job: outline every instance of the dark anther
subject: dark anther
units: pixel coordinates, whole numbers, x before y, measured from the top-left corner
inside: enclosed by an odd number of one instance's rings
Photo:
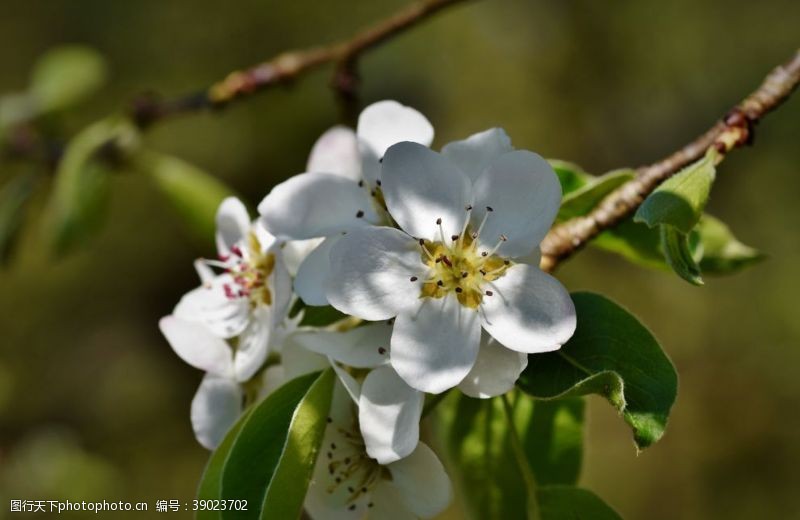
[[[347,508],[351,511],[355,510],[356,509],[356,505],[354,504],[352,504]]]
[[[379,180],[376,180],[376,182],[377,186],[381,186],[382,184],[381,180],[377,179]]]
[[[348,486],[348,492],[353,493],[355,490],[352,486]]]
[[[484,251],[481,254],[481,256],[485,257],[488,256],[488,252]]]
[[[506,259],[505,261],[504,259],[504,265],[509,265],[510,263],[510,261]]]
[[[442,221],[442,219],[441,218],[437,218],[436,223],[437,225],[441,225]]]
[[[458,240],[459,236],[459,235],[455,234],[457,235],[453,235],[452,234],[451,239],[454,241]]]
[[[492,212],[495,210],[490,206],[486,206],[486,210],[490,212]]]
[[[336,447],[335,443],[331,443],[331,449],[334,450],[336,449]]]
[[[442,280],[438,280],[437,282],[437,286],[441,287],[441,286],[445,285],[444,284]]]
[[[456,287],[455,290],[456,293],[462,293],[463,291],[464,290],[460,287]]]
[[[485,291],[485,293],[487,296],[492,296],[493,294],[494,293],[490,290]]]
[[[466,272],[462,272],[462,278],[464,278],[468,277],[468,272],[464,271]]]
[[[362,218],[364,215],[364,211],[362,210],[358,210],[356,214],[356,218]]]
[[[375,197],[377,193],[376,190],[372,189],[370,193],[372,197]]]
[[[419,241],[418,241],[421,246],[424,246],[425,240],[421,238],[420,237]]]
[[[441,262],[442,258],[443,257],[439,257],[435,259],[435,263],[437,263]]]
[[[367,507],[370,508],[374,507],[374,503],[370,502],[371,503],[368,503]]]
[[[344,459],[344,461],[345,465],[349,465],[351,461],[352,460],[348,457]]]
[[[379,160],[379,163],[382,163],[383,162],[383,158],[382,156]]]
[[[419,278],[415,276],[411,276],[413,277],[410,277],[410,281],[413,282],[417,281],[418,279]]]
[[[359,187],[363,187],[364,185],[364,181],[359,179],[358,184]]]
[[[333,458],[333,454],[330,451],[328,453],[327,451],[327,456],[330,460],[331,459]]]
[[[480,273],[485,276],[486,275],[486,271],[482,269],[478,271],[480,272]]]
[[[332,423],[332,419],[331,417],[327,417],[327,423]]]
[[[378,353],[382,355],[384,355],[386,353],[386,349],[383,347],[379,347],[378,349]]]
[[[366,487],[362,487],[361,490],[362,493],[366,493],[368,491]]]
[[[335,481],[338,485],[339,482],[340,484],[342,480],[341,477],[336,477]]]
[[[447,256],[444,255],[441,257],[443,262],[449,267],[452,267],[452,263]]]
[[[471,205],[466,205],[465,208],[466,211],[471,211],[473,208],[473,206]]]

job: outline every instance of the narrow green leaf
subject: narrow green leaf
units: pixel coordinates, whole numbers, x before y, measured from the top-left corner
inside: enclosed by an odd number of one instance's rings
[[[447,450],[449,465],[458,477],[457,484],[475,519],[526,519],[526,488],[510,443],[508,425],[500,398],[488,399],[473,399],[453,391],[436,409],[436,431],[441,443]],[[575,398],[545,402],[536,401],[521,392],[511,398],[514,421],[533,473],[540,484],[562,483],[569,484],[576,482],[580,472],[582,452],[583,399]]]
[[[102,56],[92,48],[78,45],[67,45],[52,49],[42,56],[35,65],[30,82],[30,93],[40,112],[46,112],[70,107],[88,98],[106,83],[107,72],[106,63]]]
[[[566,161],[551,159],[548,162],[554,170],[560,181],[562,189],[562,193],[564,196],[579,189],[589,183],[594,177],[586,172],[578,165]]]
[[[677,394],[677,375],[671,362],[651,333],[629,312],[601,295],[580,292],[572,295],[578,317],[576,333],[560,350],[549,353],[530,355],[528,366],[518,381],[518,387],[535,397],[546,399],[595,393],[604,397],[621,412],[625,421],[632,427],[637,448],[647,448],[664,434],[669,412]]]
[[[238,435],[233,441],[227,460],[222,471],[222,499],[247,500],[248,511],[223,511],[223,518],[256,518],[281,520],[299,517],[325,427],[333,390],[334,376],[332,369],[299,377],[287,383],[259,403],[244,422]]]
[[[694,285],[700,286],[704,283],[702,279],[700,269],[693,257],[689,242],[689,236],[671,225],[663,225],[659,227],[663,251],[667,262],[674,272],[686,281]]]
[[[331,306],[311,306],[305,305],[302,301],[298,299],[290,310],[290,317],[295,318],[302,310],[303,316],[300,325],[305,326],[320,327],[330,325],[349,316],[341,312]]]
[[[670,225],[688,235],[698,222],[707,203],[715,176],[715,164],[719,156],[717,150],[712,147],[702,159],[688,166],[667,180],[651,193],[637,211],[634,217],[634,221],[644,223],[651,227],[662,225]]]
[[[126,118],[111,117],[97,122],[87,127],[71,140],[57,169],[45,220],[46,232],[55,253],[62,254],[87,239],[89,235],[99,227],[108,195],[108,182],[111,171],[111,165],[101,156],[101,150],[108,150],[114,147],[118,150],[133,147],[138,140],[137,130]]]
[[[730,274],[760,262],[765,259],[765,255],[758,251],[738,241],[727,226],[722,222],[711,215],[705,214],[696,228],[699,233],[702,250],[702,256],[699,265],[704,273],[720,275]]]
[[[621,520],[621,516],[592,492],[584,489],[567,486],[547,486],[539,489],[538,493],[540,508],[541,520]]]
[[[218,207],[225,198],[234,195],[233,191],[218,179],[181,159],[152,151],[141,152],[136,159],[137,167],[152,179],[155,185],[183,220],[189,230],[200,240],[206,241],[214,235],[216,227],[215,220]]]
[[[604,198],[611,192],[634,177],[634,170],[625,169],[610,172],[600,177],[596,177],[578,189],[564,196],[557,218],[557,220],[562,221],[587,214]]]
[[[248,408],[245,412],[237,421],[220,444],[211,455],[202,475],[200,483],[198,487],[197,496],[198,500],[219,500],[222,496],[222,473],[225,465],[229,457],[232,446],[253,408]],[[196,514],[196,519],[222,519],[221,511],[210,509],[205,510],[198,510]]]
[[[13,178],[0,189],[0,263],[6,263],[9,258],[12,248],[20,230],[23,219],[25,207],[33,190],[37,177],[32,173],[23,173]]]

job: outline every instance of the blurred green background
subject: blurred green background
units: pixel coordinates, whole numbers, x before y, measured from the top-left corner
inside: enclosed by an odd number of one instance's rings
[[[370,53],[362,62],[362,104],[389,97],[421,109],[437,128],[436,146],[492,126],[505,126],[516,146],[579,163],[592,173],[654,161],[696,136],[760,82],[766,71],[791,56],[799,42],[800,3],[795,0],[680,0],[672,2],[561,0],[484,0],[457,7]],[[742,241],[771,255],[767,261],[732,278],[710,279],[703,289],[690,286],[671,274],[643,270],[611,255],[587,250],[566,264],[559,275],[570,288],[602,291],[638,314],[660,339],[677,366],[682,384],[664,440],[637,457],[627,428],[606,403],[590,398],[583,486],[592,489],[630,519],[800,518],[800,376],[800,321],[795,296],[800,293],[800,145],[800,100],[793,99],[758,127],[755,147],[734,153],[723,165],[708,209],[727,222]],[[114,178],[106,224],[89,246],[55,263],[42,248],[40,213],[47,185],[39,186],[19,248],[0,276],[0,517],[7,515],[9,498],[141,500],[191,499],[207,454],[193,439],[188,417],[189,402],[202,375],[176,358],[158,331],[157,322],[196,281],[190,261],[212,249],[212,240],[197,244],[147,181],[136,175]],[[77,42],[97,48],[110,63],[111,84],[67,119],[74,129],[123,107],[134,95],[149,89],[168,95],[191,91],[281,51],[336,40],[404,5],[400,0],[334,2],[251,0],[235,2],[141,0],[137,2],[4,0],[0,4],[0,93],[24,89],[32,63],[50,46]],[[188,160],[224,180],[254,204],[277,182],[302,170],[314,139],[339,116],[327,71],[309,74],[290,88],[270,91],[221,111],[167,121],[146,135],[148,145]]]

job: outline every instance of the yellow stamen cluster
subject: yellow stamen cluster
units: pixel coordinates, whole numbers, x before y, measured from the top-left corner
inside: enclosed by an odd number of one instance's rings
[[[485,285],[503,276],[510,265],[509,261],[491,252],[478,250],[477,240],[468,231],[461,236],[453,236],[449,246],[443,241],[420,241],[422,260],[429,268],[429,274],[422,286],[421,297],[442,298],[449,293],[454,293],[461,304],[472,309],[477,309],[486,295],[493,295],[491,291],[485,289]]]

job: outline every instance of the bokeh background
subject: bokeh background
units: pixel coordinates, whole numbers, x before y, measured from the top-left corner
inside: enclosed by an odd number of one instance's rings
[[[695,136],[759,83],[765,73],[793,53],[799,42],[800,3],[795,0],[680,0],[668,2],[569,0],[481,0],[452,9],[364,57],[361,104],[390,97],[422,110],[437,128],[436,146],[494,125],[504,126],[518,147],[576,162],[595,173],[654,161]],[[800,290],[800,100],[793,99],[758,126],[755,147],[734,153],[722,166],[709,209],[727,222],[742,241],[771,255],[765,262],[734,277],[708,280],[704,288],[691,287],[672,274],[644,270],[612,255],[586,250],[563,267],[559,275],[570,288],[602,291],[635,312],[657,335],[677,366],[681,378],[679,396],[664,440],[637,457],[627,428],[606,403],[590,398],[584,473],[581,481],[630,519],[800,518],[800,349],[800,317],[796,300]],[[122,174],[114,180],[105,226],[87,247],[54,263],[42,248],[39,214],[47,186],[34,199],[19,248],[0,276],[0,517],[8,514],[8,498],[143,500],[191,499],[207,453],[194,442],[188,419],[189,402],[202,375],[172,354],[156,323],[196,281],[190,262],[213,246],[190,239],[181,223],[143,177]],[[402,0],[350,0],[346,2],[243,0],[236,2],[194,1],[1,0],[0,11],[0,93],[24,88],[32,64],[48,47],[79,42],[103,52],[111,67],[111,84],[71,117],[76,128],[122,107],[144,89],[171,95],[193,90],[286,49],[333,41],[403,6]],[[325,70],[308,75],[289,88],[273,90],[219,112],[171,120],[146,134],[147,145],[190,161],[224,180],[254,204],[278,181],[302,171],[311,144],[339,116]]]

